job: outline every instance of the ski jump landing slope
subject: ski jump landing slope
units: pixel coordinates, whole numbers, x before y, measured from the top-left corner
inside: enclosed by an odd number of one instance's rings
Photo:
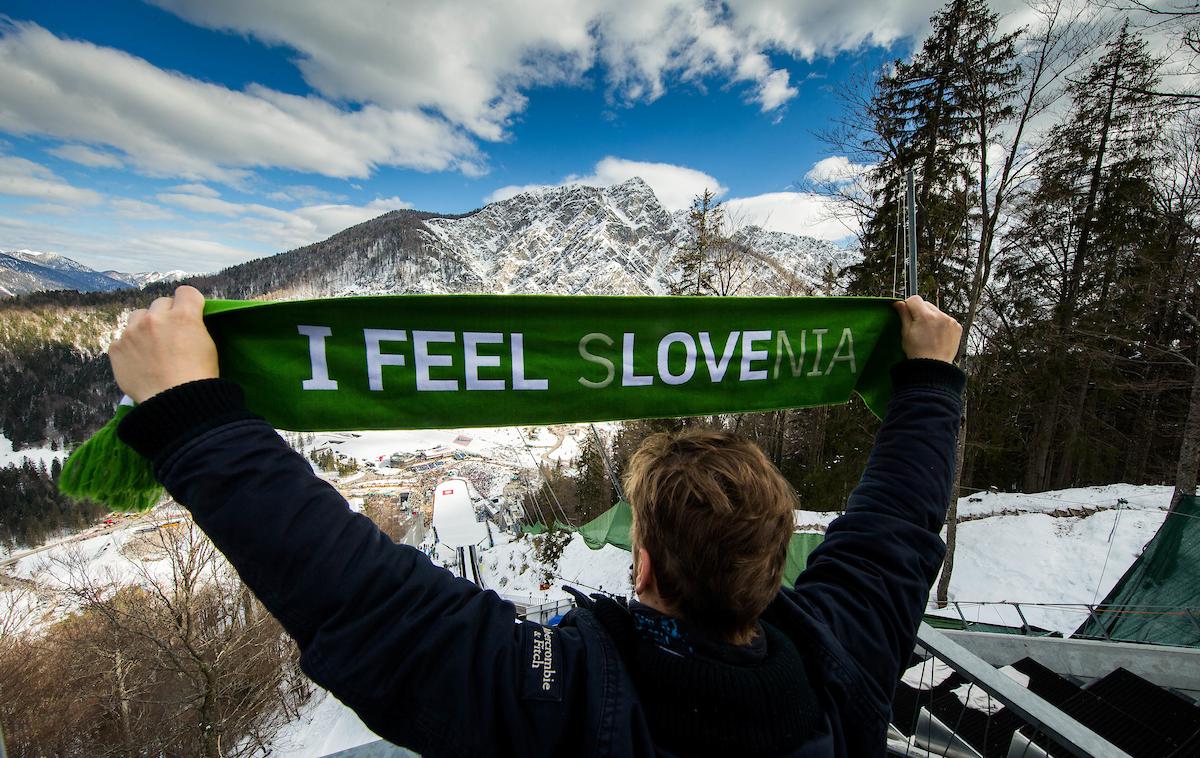
[[[488,537],[487,529],[484,523],[477,521],[476,512],[468,491],[468,483],[462,479],[448,479],[439,483],[435,488],[432,524],[439,542],[449,547],[458,548],[467,547],[476,545]]]

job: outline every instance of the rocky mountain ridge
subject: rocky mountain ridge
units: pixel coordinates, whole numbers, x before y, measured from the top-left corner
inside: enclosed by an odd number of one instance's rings
[[[404,224],[403,240],[389,229],[380,229],[324,272],[322,278],[306,277],[305,294],[317,295],[420,292],[431,293],[472,292],[651,295],[666,294],[676,276],[674,255],[687,236],[686,215],[667,212],[645,181],[636,178],[605,188],[574,185],[525,192],[461,217],[395,217]],[[727,263],[737,290],[720,294],[802,294],[824,291],[828,270],[838,271],[856,260],[857,254],[816,239],[746,226],[732,237],[746,253]],[[367,224],[386,221],[386,215]]]

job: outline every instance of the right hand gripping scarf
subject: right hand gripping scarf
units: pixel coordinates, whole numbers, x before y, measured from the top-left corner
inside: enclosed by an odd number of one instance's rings
[[[244,387],[248,407],[279,429],[310,431],[482,427],[738,413],[843,403],[855,392],[880,417],[891,394],[889,367],[903,358],[898,318],[888,298],[759,298],[508,295],[393,295],[277,302],[207,301],[204,320],[217,345],[221,376]],[[102,501],[115,510],[143,511],[153,506],[161,493],[148,462],[118,440],[114,431],[124,411],[77,450],[65,464],[59,487],[70,495]]]

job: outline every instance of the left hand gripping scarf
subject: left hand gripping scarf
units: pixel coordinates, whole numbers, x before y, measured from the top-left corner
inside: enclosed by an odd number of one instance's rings
[[[891,395],[890,366],[903,359],[898,319],[888,298],[750,298],[515,295],[392,295],[277,302],[211,300],[205,305],[205,323],[218,348],[221,376],[244,387],[248,408],[281,430],[308,431],[449,428],[542,424],[750,412],[843,403],[855,393],[880,417]],[[120,406],[116,417],[75,451],[64,466],[59,487],[66,494],[100,501],[119,511],[145,511],[162,496],[150,463],[118,440],[114,429],[129,407]]]

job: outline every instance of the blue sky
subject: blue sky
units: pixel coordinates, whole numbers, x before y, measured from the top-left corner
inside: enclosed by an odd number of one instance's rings
[[[816,136],[841,109],[835,91],[852,77],[870,74],[890,58],[908,54],[938,2],[748,0],[721,6],[700,0],[556,1],[511,0],[481,4],[460,1],[176,0],[55,3],[3,0],[0,39],[0,250],[28,248],[63,253],[97,269],[207,271],[312,242],[395,207],[460,213],[528,187],[574,181],[605,185],[641,174],[668,207],[679,208],[707,185],[751,222],[832,239],[846,236],[845,227],[824,217],[819,199],[801,192],[806,175],[844,166]]]

